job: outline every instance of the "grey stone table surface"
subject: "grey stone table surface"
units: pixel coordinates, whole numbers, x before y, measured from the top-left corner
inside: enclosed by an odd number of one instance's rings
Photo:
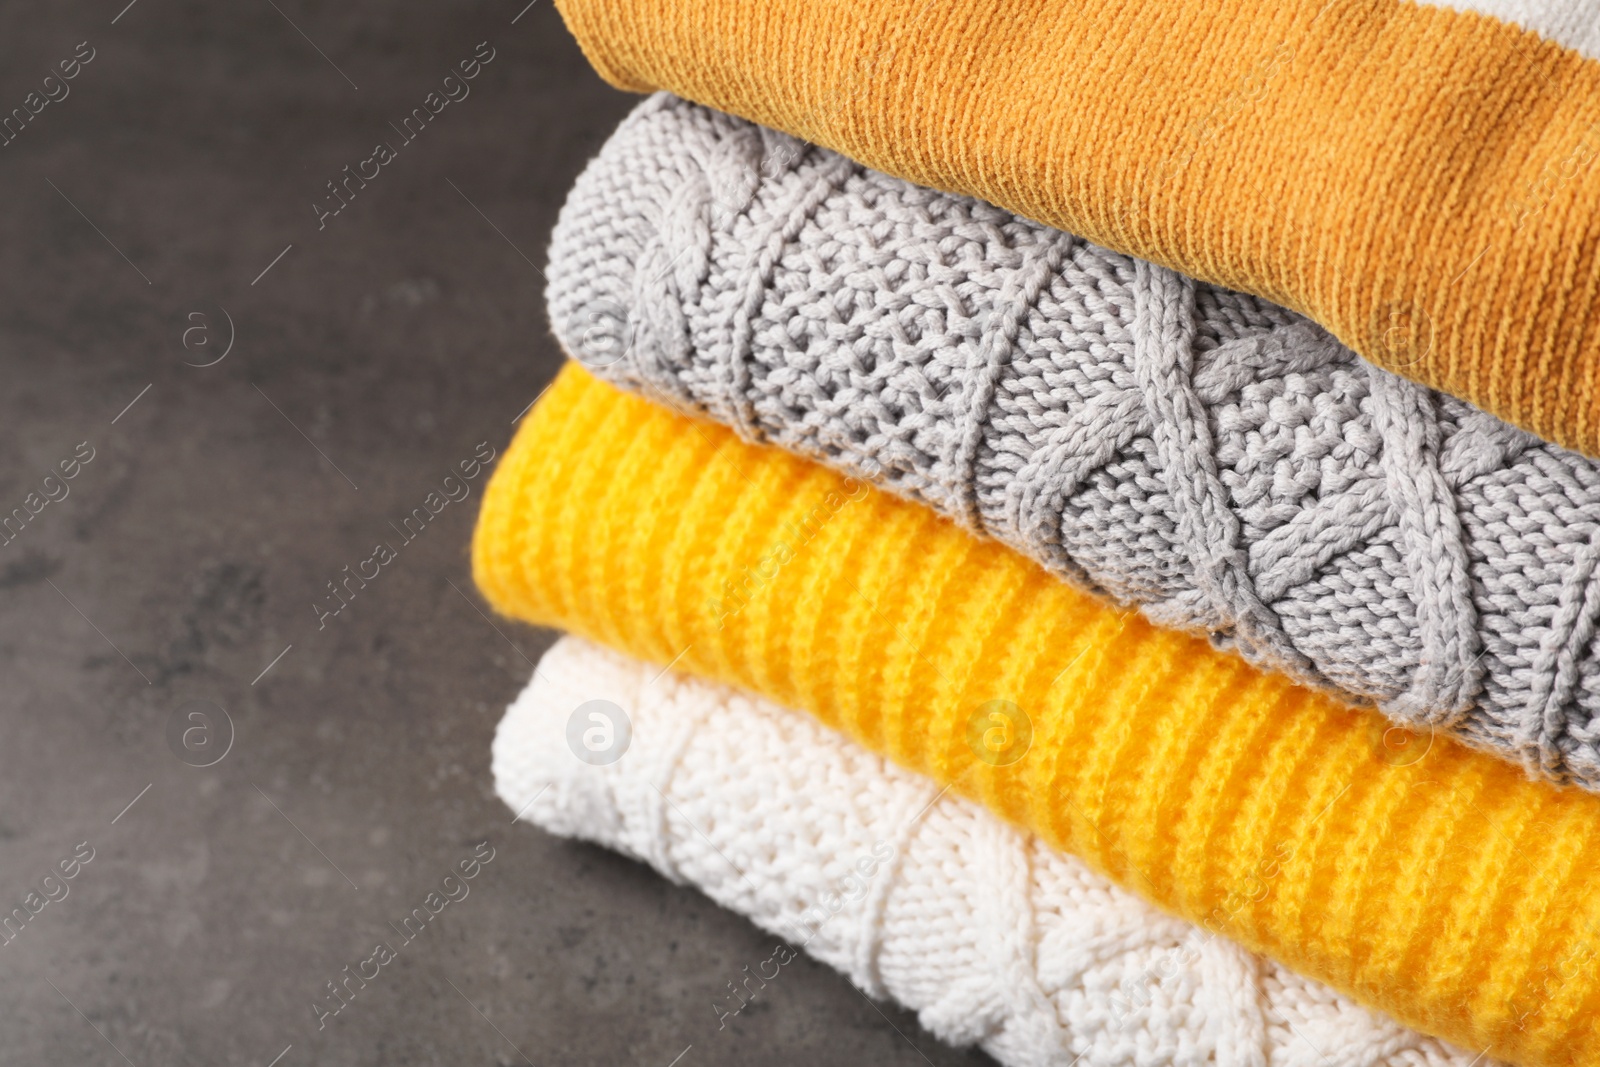
[[[26,916],[0,945],[0,1065],[673,1064],[982,1063],[982,1056],[943,1048],[903,1012],[868,1001],[827,968],[805,963],[720,1033],[711,1003],[743,966],[770,953],[769,936],[630,861],[517,824],[493,794],[488,765],[491,730],[553,635],[488,618],[470,583],[467,547],[483,480],[441,513],[335,617],[319,618],[329,582],[345,575],[483,441],[498,451],[559,362],[542,303],[544,245],[566,187],[634,100],[605,86],[589,69],[548,1],[476,2],[68,0],[0,6],[0,268],[0,515],[25,508],[0,547],[0,913]],[[494,850],[465,897],[451,904],[336,1015],[318,1020],[329,982],[355,966],[482,841]],[[477,58],[473,80],[444,86],[445,75]],[[436,91],[437,115],[402,123]]]

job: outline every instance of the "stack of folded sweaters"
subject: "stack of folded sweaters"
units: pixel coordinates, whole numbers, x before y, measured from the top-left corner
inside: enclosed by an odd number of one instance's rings
[[[1600,1049],[1600,460],[1600,237],[1600,17],[1589,0],[1422,6],[1390,0],[1218,0],[1048,8],[1034,0],[696,0],[563,0],[563,15],[602,75],[623,88],[651,91],[578,180],[552,237],[548,300],[553,330],[573,360],[525,419],[486,495],[473,553],[479,588],[506,615],[565,630],[499,728],[493,759],[499,793],[525,820],[637,856],[782,937],[769,968],[718,991],[706,1022],[723,1026],[800,949],[840,969],[867,994],[904,1003],[940,1038],[983,1047],[1005,1065],[1596,1064]]]

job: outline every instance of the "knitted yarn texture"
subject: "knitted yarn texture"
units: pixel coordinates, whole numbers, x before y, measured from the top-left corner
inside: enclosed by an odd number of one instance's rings
[[[984,805],[1169,913],[1207,927],[1427,1034],[1519,1064],[1572,1067],[1600,1061],[1600,835],[1600,795],[1529,779],[1514,765],[1435,736],[1392,748],[1388,721],[1374,709],[1353,709],[1078,590],[999,542],[974,537],[930,510],[773,447],[748,444],[721,425],[678,416],[568,365],[524,418],[485,491],[472,551],[475,582],[494,609],[531,623],[568,630],[638,658],[758,693],[781,706],[803,710],[901,765]],[[996,703],[1013,711],[1010,738],[991,736]]]
[[[1430,0],[1440,6],[1465,11],[1471,11],[1521,27],[1591,58],[1600,57],[1600,21],[1590,0]]]
[[[1600,463],[1536,439],[1490,415],[1367,363],[1307,319],[1258,298],[1207,285],[969,198],[922,189],[782,135],[661,93],[628,118],[573,188],[551,243],[549,307],[556,334],[578,359],[602,377],[910,496],[1166,626],[1207,634],[1255,664],[1379,707],[1401,724],[1449,729],[1538,773],[1600,789]]]
[[[495,736],[492,760],[497,792],[513,812],[555,834],[589,840],[648,863],[670,880],[688,884],[847,975],[863,992],[911,1007],[928,1030],[953,1045],[979,1044],[1006,1067],[1147,1065],[1153,1067],[1468,1067],[1473,1057],[1399,1025],[1214,933],[1167,916],[973,803],[887,762],[806,716],[727,688],[668,672],[568,636],[546,652],[532,681],[510,707]],[[626,716],[630,742],[614,762],[591,766],[572,752],[568,724],[595,701],[612,702],[602,714]],[[774,997],[759,976],[732,991],[711,985],[706,1026],[741,1008],[745,996]]]
[[[1181,0],[1074,5],[1070,18],[1040,0],[935,3],[930,0],[788,0],[556,0],[569,27],[600,74],[624,90],[665,90],[824,146],[918,185],[963,193],[1229,289],[1253,293],[1306,314],[1370,360],[1475,404],[1546,439],[1600,457],[1600,165],[1600,60],[1576,50],[1596,43],[1593,0],[1473,0],[1481,14],[1393,0]]]

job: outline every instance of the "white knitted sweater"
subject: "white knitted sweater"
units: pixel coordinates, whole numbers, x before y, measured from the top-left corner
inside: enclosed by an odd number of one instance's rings
[[[913,1008],[926,1028],[954,1045],[977,1043],[1005,1065],[1284,1067],[1468,1067],[1473,1057],[1411,1030],[1209,932],[1166,915],[979,807],[883,760],[807,716],[745,694],[649,666],[569,636],[553,646],[499,727],[492,755],[497,792],[515,812],[554,834],[590,840],[647,862],[673,881],[684,882],[842,972],[867,994]],[[707,980],[707,1026],[714,1030],[762,988],[759,977],[734,990],[718,975]]]

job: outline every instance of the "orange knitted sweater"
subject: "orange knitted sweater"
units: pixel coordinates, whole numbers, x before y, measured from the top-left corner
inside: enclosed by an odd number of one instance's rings
[[[1350,709],[1073,590],[1004,546],[977,539],[929,511],[779,451],[743,443],[725,428],[680,418],[569,367],[526,419],[487,490],[473,548],[476,581],[496,609],[524,620],[571,630],[641,657],[732,683],[807,710],[901,763],[973,796],[1149,899],[1460,1046],[1535,1065],[1599,1063],[1600,797],[1526,780],[1514,766],[1439,738],[1396,738],[1376,712]]]
[[[600,73],[619,88],[662,89],[803,137],[920,184],[972,194],[1111,247],[1302,311],[1370,360],[1466,399],[1557,443],[1600,456],[1600,61],[1492,17],[1393,0],[1170,0],[1159,4],[1081,3],[1058,9],[1034,0],[940,3],[929,0],[557,0],[569,26]],[[1566,28],[1557,38],[1586,41],[1581,5],[1569,3]],[[1540,10],[1542,5],[1478,2],[1477,7]]]

